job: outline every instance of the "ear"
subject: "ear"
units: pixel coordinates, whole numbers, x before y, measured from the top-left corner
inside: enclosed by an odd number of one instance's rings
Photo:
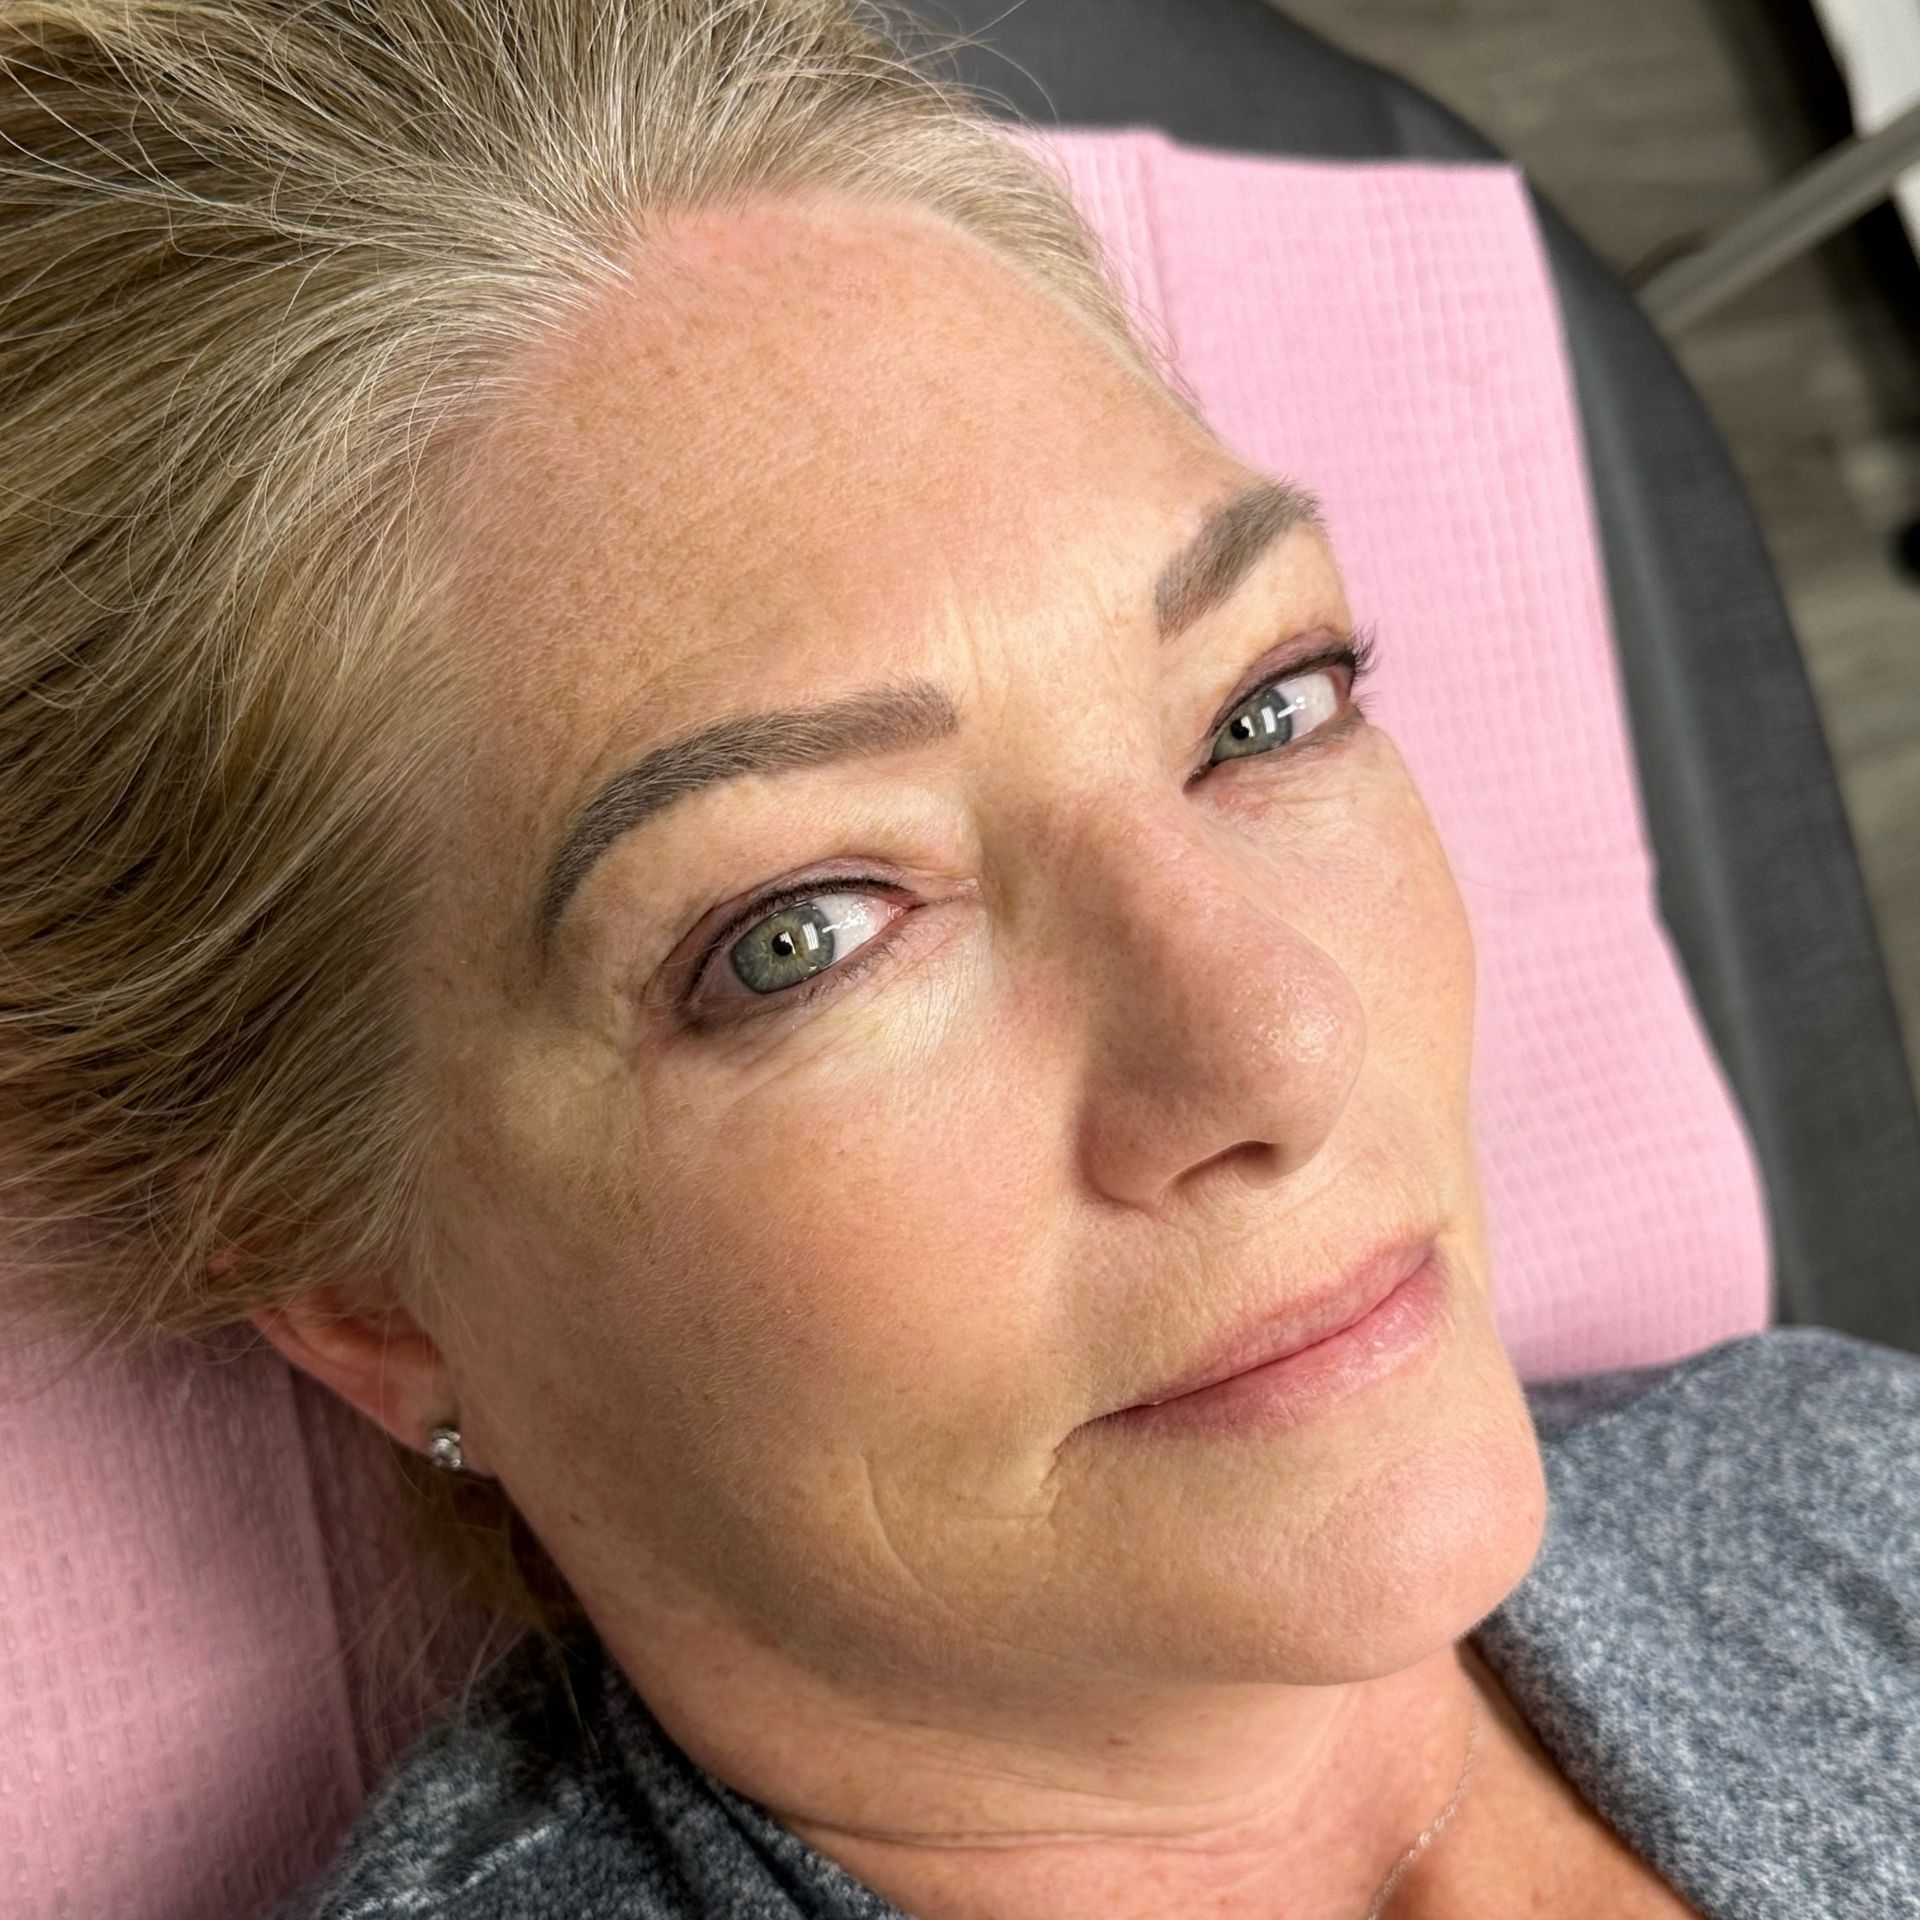
[[[254,1313],[250,1321],[285,1358],[336,1393],[406,1446],[427,1453],[431,1429],[441,1424],[458,1424],[456,1394],[439,1347],[409,1311],[397,1301],[374,1309],[349,1299],[343,1288],[317,1290],[292,1306]],[[477,1455],[473,1437],[462,1431],[462,1447],[468,1472],[486,1474],[491,1470]]]

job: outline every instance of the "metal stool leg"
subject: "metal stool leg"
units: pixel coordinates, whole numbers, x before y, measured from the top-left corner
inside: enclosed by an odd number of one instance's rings
[[[1920,161],[1920,105],[1920,100],[1871,136],[1847,140],[1799,172],[1752,211],[1732,223],[1696,253],[1657,272],[1642,289],[1639,298],[1652,319],[1669,333],[1697,320],[1745,288],[1840,230],[1860,213],[1886,197],[1896,179]]]

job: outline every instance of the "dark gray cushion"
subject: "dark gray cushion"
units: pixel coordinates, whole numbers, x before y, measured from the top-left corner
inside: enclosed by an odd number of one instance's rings
[[[1804,664],[1747,497],[1717,431],[1662,340],[1620,283],[1537,191],[1533,196],[1560,295],[1584,428],[1643,803],[1657,863],[1660,909],[1753,1139],[1765,1179],[1776,1255],[1775,1310],[1781,1324],[1821,1324],[1920,1353],[1920,1116],[1857,859]],[[996,110],[1042,125],[1155,126],[1192,145],[1326,157],[1503,158],[1489,142],[1419,89],[1333,46],[1256,0],[925,0],[916,9],[935,30],[959,28],[984,42],[949,55],[947,65],[990,95]]]

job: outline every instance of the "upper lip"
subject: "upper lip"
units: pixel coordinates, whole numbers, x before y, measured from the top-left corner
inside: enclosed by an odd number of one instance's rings
[[[1378,1306],[1421,1267],[1434,1251],[1434,1235],[1424,1234],[1386,1244],[1357,1262],[1336,1286],[1314,1297],[1292,1300],[1241,1325],[1202,1360],[1131,1403],[1135,1406],[1149,1406],[1210,1387],[1254,1368],[1291,1355],[1347,1329]]]

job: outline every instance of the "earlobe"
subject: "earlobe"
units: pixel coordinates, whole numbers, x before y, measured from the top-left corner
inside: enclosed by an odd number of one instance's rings
[[[248,1314],[249,1321],[285,1359],[351,1405],[403,1445],[431,1459],[444,1461],[447,1449],[433,1440],[437,1428],[461,1429],[457,1394],[439,1347],[414,1316],[391,1295],[376,1306],[343,1284],[313,1289],[291,1305]],[[209,1273],[224,1278],[245,1265],[257,1246],[244,1229],[206,1260]],[[175,1191],[184,1204],[193,1205],[206,1163],[196,1158],[174,1169]],[[471,1436],[462,1430],[458,1441],[465,1472],[487,1476]]]
[[[406,1447],[429,1454],[432,1430],[444,1424],[458,1425],[456,1394],[438,1345],[405,1308],[397,1304],[375,1309],[347,1302],[338,1290],[317,1292],[288,1307],[263,1310],[250,1316],[253,1325],[286,1359],[351,1404]],[[471,1442],[462,1437],[468,1471],[480,1471]]]

